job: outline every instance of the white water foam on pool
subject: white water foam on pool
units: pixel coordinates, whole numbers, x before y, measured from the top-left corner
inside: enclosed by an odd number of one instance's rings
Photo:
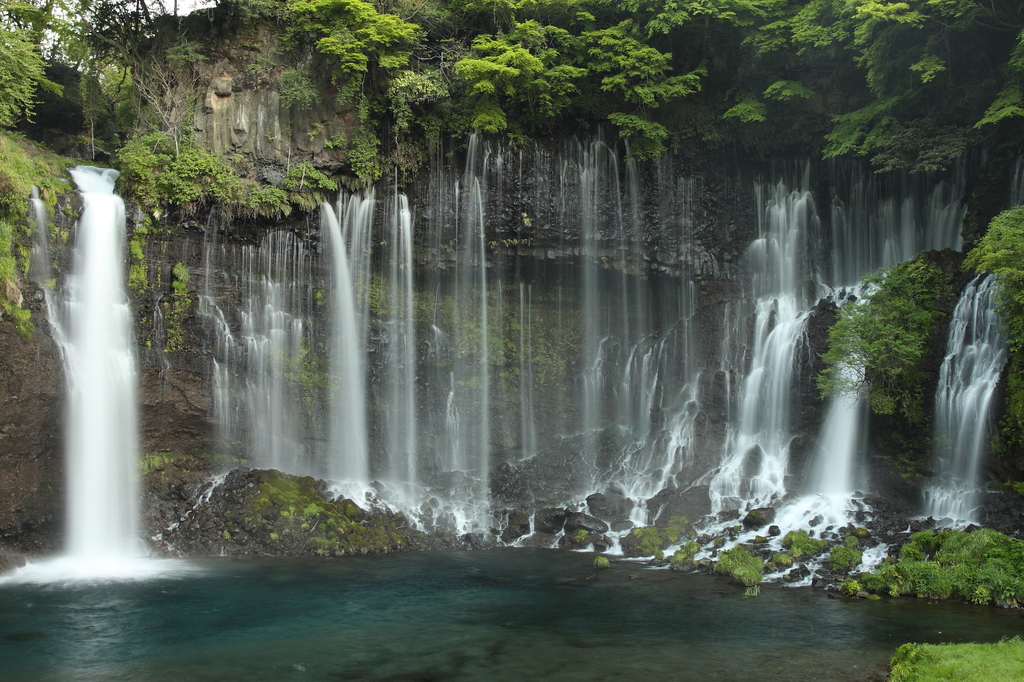
[[[127,558],[114,556],[101,556],[85,558],[65,556],[31,563],[0,578],[0,587],[26,584],[99,583],[125,581],[142,581],[193,576],[202,573],[203,569],[198,565],[184,560],[174,559]]]

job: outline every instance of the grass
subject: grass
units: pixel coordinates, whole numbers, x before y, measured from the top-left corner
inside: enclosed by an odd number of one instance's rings
[[[900,647],[892,660],[891,682],[946,682],[960,680],[974,682],[1001,682],[1024,679],[1024,642],[1018,636],[992,644],[947,644],[941,645],[919,644],[906,644]]]

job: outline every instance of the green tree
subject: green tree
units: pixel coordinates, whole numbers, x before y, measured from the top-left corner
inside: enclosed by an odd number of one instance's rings
[[[949,290],[949,283],[942,270],[921,258],[865,278],[864,282],[869,287],[867,297],[842,307],[829,335],[827,352],[822,356],[826,366],[817,383],[825,396],[866,394],[870,408],[877,414],[898,415],[911,424],[919,423],[924,416],[923,389],[924,372],[923,363],[935,324],[946,316],[935,308],[935,301]]]
[[[317,48],[320,52],[335,57],[335,78],[341,83],[366,73],[373,64],[387,70],[403,68],[408,64],[411,48],[419,38],[419,27],[392,14],[378,12],[373,4],[359,0],[293,0],[287,5],[296,29],[312,33],[318,37]]]
[[[472,45],[473,55],[460,60],[455,66],[455,71],[464,81],[475,102],[472,126],[484,132],[500,132],[509,126],[506,109],[513,108],[518,115],[526,118],[518,127],[541,124],[554,118],[570,104],[570,96],[578,91],[578,83],[588,72],[567,62],[572,58],[566,51],[578,47],[578,40],[566,30],[553,26],[545,26],[533,20],[517,24],[506,34],[477,36]]]

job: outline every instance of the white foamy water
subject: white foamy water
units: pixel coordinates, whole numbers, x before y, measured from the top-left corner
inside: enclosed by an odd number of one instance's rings
[[[120,581],[141,581],[199,575],[204,570],[196,564],[176,559],[152,559],[143,557],[97,556],[88,557],[65,556],[40,562],[31,562],[7,575],[0,577],[0,587],[23,584],[85,583]]]
[[[49,313],[62,352],[67,376],[68,398],[66,436],[68,483],[68,561],[114,569],[120,561],[139,555],[138,530],[137,400],[136,396],[137,374],[132,335],[132,318],[124,285],[125,208],[121,199],[112,193],[117,171],[78,166],[70,171],[83,197],[84,210],[77,226],[72,270]]]

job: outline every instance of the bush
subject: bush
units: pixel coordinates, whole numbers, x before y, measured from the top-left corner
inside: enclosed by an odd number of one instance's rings
[[[768,569],[772,571],[780,570],[791,567],[794,562],[792,557],[786,553],[775,553],[772,557],[767,566]]]
[[[857,565],[859,565],[862,559],[862,551],[844,546],[836,546],[831,549],[830,562],[832,569],[838,571],[847,570]]]
[[[803,530],[794,530],[787,533],[783,539],[783,545],[788,551],[790,556],[794,559],[799,559],[804,556],[814,556],[824,551],[828,545],[826,541],[813,538],[810,537],[807,531]]]
[[[754,556],[741,544],[729,550],[721,552],[718,560],[714,565],[715,572],[720,574],[727,575],[741,582],[747,586],[755,585],[761,582],[764,563],[760,558]]]
[[[653,526],[633,529],[632,535],[640,539],[638,550],[642,556],[655,555],[657,550],[662,550],[675,543],[685,534],[692,534],[688,519],[682,516],[676,516],[670,518],[666,527],[662,529]]]
[[[841,581],[839,590],[842,594],[850,596],[856,596],[863,589],[861,583],[854,579],[850,578],[846,578]]]
[[[177,208],[187,215],[194,215],[206,206],[217,203],[228,216],[235,214],[247,217],[278,217],[290,214],[292,201],[301,198],[306,206],[315,205],[312,200],[322,195],[296,191],[291,193],[241,176],[228,164],[202,149],[183,145],[176,155],[172,138],[164,133],[154,132],[131,140],[118,151],[122,172],[121,179],[125,194],[136,201],[150,215],[158,214],[165,203]]]
[[[610,566],[610,562],[608,558],[603,556],[596,556],[593,563],[595,569],[608,569]]]
[[[681,567],[693,563],[695,555],[699,550],[700,546],[696,541],[689,541],[683,545],[680,549],[676,550],[670,560],[671,564],[676,567]]]
[[[893,596],[906,595],[935,598],[959,598],[981,604],[1004,602],[1014,605],[1024,602],[1024,542],[987,529],[982,529],[972,533],[950,530],[937,532],[927,531],[913,535],[911,541],[901,549],[898,563],[885,563],[874,573],[861,575],[865,590],[875,593],[885,592]]]

